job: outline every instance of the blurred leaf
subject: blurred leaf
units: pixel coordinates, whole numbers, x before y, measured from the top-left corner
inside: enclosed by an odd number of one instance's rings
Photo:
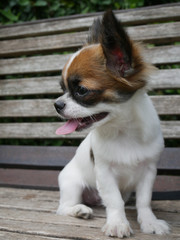
[[[60,7],[60,3],[58,2],[54,2],[54,4],[50,6],[50,11],[57,11]]]
[[[103,0],[102,3],[102,4],[107,5],[113,4],[112,3],[112,1],[110,0]]]
[[[85,7],[87,8],[83,9],[82,13],[84,14],[89,12],[89,7]]]
[[[19,5],[21,6],[25,6],[30,5],[30,1],[28,0],[19,0]]]
[[[5,17],[10,20],[16,22],[14,21],[18,21],[18,16],[14,15],[11,11],[10,9],[6,10],[0,10],[0,13]]]
[[[43,7],[47,5],[47,2],[43,0],[39,0],[35,2],[34,6],[39,7]]]
[[[92,0],[90,1],[94,4],[98,4],[99,0]]]

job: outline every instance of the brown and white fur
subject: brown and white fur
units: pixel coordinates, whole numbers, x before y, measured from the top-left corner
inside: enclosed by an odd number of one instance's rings
[[[64,90],[64,94],[56,100],[55,107],[62,118],[71,119],[75,119],[79,123],[75,131],[81,131],[88,127],[91,131],[79,147],[74,157],[70,162],[62,171],[59,176],[60,198],[60,204],[57,213],[61,215],[68,215],[83,218],[91,218],[93,214],[92,209],[82,203],[82,193],[85,188],[93,189],[97,189],[104,205],[106,207],[107,219],[106,223],[102,229],[105,235],[122,238],[130,236],[133,232],[127,219],[124,208],[125,203],[123,199],[127,197],[132,191],[136,191],[136,196],[137,218],[143,233],[167,234],[169,230],[168,224],[162,220],[158,220],[152,211],[150,206],[152,193],[153,184],[156,176],[156,167],[161,152],[164,146],[159,119],[152,103],[146,92],[147,81],[151,72],[152,67],[143,60],[140,47],[130,39],[125,31],[110,10],[104,14],[102,20],[96,20],[91,28],[91,32],[86,45],[74,54],[71,57],[63,69],[61,86]]]

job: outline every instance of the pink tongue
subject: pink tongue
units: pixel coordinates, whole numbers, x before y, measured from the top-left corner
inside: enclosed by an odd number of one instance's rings
[[[66,124],[56,130],[56,134],[59,135],[69,134],[75,131],[78,126],[78,124],[79,124],[77,120],[72,119],[65,123]]]

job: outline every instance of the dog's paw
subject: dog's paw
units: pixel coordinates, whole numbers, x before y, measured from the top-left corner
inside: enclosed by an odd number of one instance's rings
[[[93,217],[93,210],[85,205],[81,204],[77,204],[79,205],[75,205],[73,208],[73,216],[79,218],[88,219]]]
[[[133,231],[130,226],[128,221],[127,220],[125,221],[115,221],[110,223],[106,223],[102,229],[102,230],[105,234],[106,236],[115,237],[123,238],[124,237],[130,237],[131,234],[133,234]]]
[[[151,233],[160,235],[164,235],[169,233],[170,231],[168,224],[163,220],[154,219],[150,220],[152,219],[147,219],[143,221],[142,220],[141,227],[142,232],[149,234]]]
[[[93,210],[85,205],[81,204],[77,204],[77,205],[69,207],[65,206],[67,207],[63,206],[63,207],[60,205],[56,213],[59,215],[70,216],[79,218],[88,219],[93,217]]]

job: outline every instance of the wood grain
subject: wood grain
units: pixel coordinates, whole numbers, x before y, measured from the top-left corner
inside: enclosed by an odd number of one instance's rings
[[[16,79],[0,80],[0,96],[10,96],[29,95],[50,94],[62,94],[62,91],[59,84],[61,77],[59,73],[59,76],[40,77]],[[18,87],[21,86],[21,88]]]
[[[10,240],[17,240],[15,239],[20,240],[55,240],[55,238],[50,237],[46,236],[42,237],[44,236],[38,236],[26,234],[11,232],[4,231],[0,231],[0,240],[5,240],[3,239]],[[61,238],[57,238],[60,240],[71,240],[73,239],[65,238],[67,239]]]
[[[54,105],[55,99],[34,99],[30,100],[24,99],[26,100],[0,100],[0,117],[54,117],[58,116],[58,115],[53,105]],[[169,95],[165,96],[151,96],[151,98],[159,115],[171,115],[180,114],[180,96],[178,95]]]
[[[65,217],[61,216],[57,216],[59,219],[59,224],[48,223],[44,223],[33,221],[32,222],[28,221],[28,216],[25,221],[9,219],[3,219],[0,229],[5,230],[8,232],[19,232],[25,234],[34,235],[42,237],[48,236],[49,237],[54,237],[55,239],[64,238],[89,240],[93,239],[104,240],[109,240],[109,237],[105,236],[102,232],[100,227],[95,225],[97,221],[95,220],[89,221],[91,220],[85,222],[90,222],[90,226],[83,226],[81,228],[81,223],[86,221],[79,219],[79,225],[67,224],[62,222]],[[170,236],[171,238],[164,236],[156,236],[156,240],[169,240],[169,239],[173,240],[177,240],[179,236],[178,229],[178,223],[177,214],[167,213],[162,214],[160,213],[156,213],[159,217],[163,218],[167,218],[169,223],[173,224],[173,231]],[[135,231],[133,237],[129,240],[136,239],[152,240],[152,237],[149,233],[149,235],[141,233],[134,217],[130,222]],[[129,219],[131,211],[130,211],[127,215]],[[102,219],[96,219],[102,223]],[[94,227],[91,227],[92,223]],[[39,214],[41,215],[43,219],[43,215]],[[118,238],[113,238],[116,240]],[[174,216],[174,221],[173,219]]]
[[[0,193],[0,209],[1,213],[0,218],[0,239],[5,240],[25,239],[29,240],[36,239],[42,240],[47,239],[59,239],[63,240],[67,239],[69,240],[73,238],[86,240],[85,239],[93,240],[96,239],[109,240],[109,237],[104,236],[101,230],[101,228],[105,222],[106,215],[105,214],[105,209],[101,207],[93,207],[94,214],[94,218],[90,220],[85,220],[64,216],[55,215],[55,212],[58,206],[59,196],[59,192],[55,191],[34,190],[6,188],[2,187]],[[171,225],[172,231],[170,235],[166,236],[155,236],[156,240],[174,240],[179,238],[179,233],[178,229],[179,225],[179,201],[168,201],[152,201],[153,211],[158,218],[166,220]],[[134,235],[128,239],[133,239],[137,240],[141,239],[148,240],[152,240],[152,235],[149,235],[141,233],[136,218],[136,211],[134,206],[126,206],[126,211],[127,217],[134,231]]]
[[[0,75],[10,74],[14,74],[37,73],[48,73],[59,72],[63,67],[71,55],[72,54],[68,54],[66,55],[52,55],[40,56],[23,58],[3,59],[0,60]],[[165,64],[172,64],[179,63],[180,61],[180,46],[178,45],[172,45],[168,46],[154,47],[150,49],[145,49],[144,54],[146,61],[151,62],[151,63],[156,65]]]
[[[79,132],[75,132],[71,134],[58,136],[55,133],[56,129],[63,125],[62,124],[62,123],[57,122],[54,122],[50,123],[1,123],[0,126],[0,133],[1,139],[20,139],[18,138],[25,139],[80,139],[84,138],[87,134],[88,133],[87,131]],[[170,138],[176,139],[180,138],[180,122],[178,121],[162,121],[161,123],[163,134],[165,139],[172,139]]]
[[[71,33],[55,35],[52,35],[40,37],[27,38],[23,39],[9,40],[0,41],[0,56],[13,56],[43,53],[57,51],[67,50],[72,49],[76,49],[82,46],[86,41],[87,36],[89,32],[74,32],[76,33]],[[127,31],[133,40],[140,41],[147,43],[153,43],[158,44],[175,42],[180,40],[180,34],[179,36],[180,28],[180,22],[176,22],[172,23],[156,24],[131,27],[127,27]]]
[[[27,188],[21,189],[5,187],[1,187],[0,196],[0,207],[1,209],[24,210],[29,211],[29,213],[34,212],[51,213],[55,213],[57,209],[57,207],[59,203],[59,190],[57,191],[41,190],[29,189]],[[152,203],[153,209],[156,209],[156,211],[165,212],[175,213],[176,212],[180,212],[180,201],[173,201],[173,205],[171,201],[153,201]],[[104,210],[101,208],[94,208],[94,212],[96,216],[104,218],[105,214]],[[71,218],[71,221],[64,217],[64,221],[68,223],[68,221],[70,221],[69,223],[74,223],[79,220],[75,218]],[[7,218],[7,215],[3,216]],[[130,207],[132,209],[133,209],[131,205]],[[129,208],[127,205],[127,209]],[[40,220],[43,221],[43,219]],[[168,204],[168,209],[167,207]]]
[[[94,14],[87,14],[83,16],[81,15],[75,16],[71,16],[64,18],[50,19],[38,21],[33,21],[28,23],[20,24],[15,24],[8,26],[0,26],[0,39],[20,38],[24,37],[45,35],[66,32],[78,31],[82,30],[87,29],[91,26],[94,19],[95,18],[102,15],[101,13],[96,13]],[[169,21],[174,21],[180,19],[180,5],[177,3],[172,5],[168,5],[149,7],[142,8],[138,9],[115,11],[117,17],[126,25],[133,25],[156,22]]]

